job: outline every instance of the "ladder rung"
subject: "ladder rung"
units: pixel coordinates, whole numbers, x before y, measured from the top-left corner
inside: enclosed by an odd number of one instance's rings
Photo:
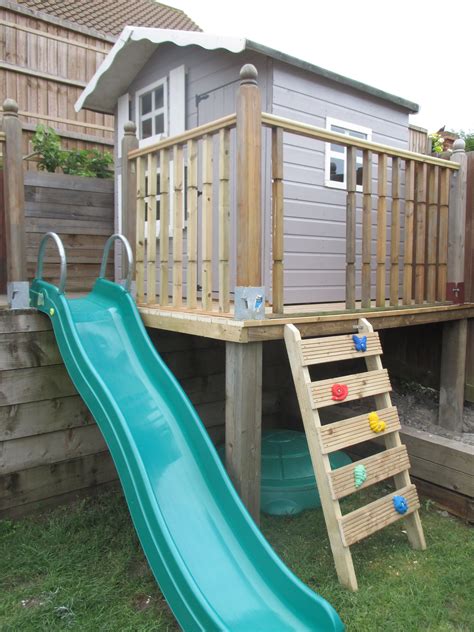
[[[334,384],[342,384],[348,386],[348,396],[342,401],[347,402],[366,397],[389,392],[392,390],[387,369],[377,370],[314,382],[309,385],[312,401],[313,408],[318,408],[341,403],[332,399],[332,388]]]
[[[373,502],[342,517],[339,522],[343,542],[344,546],[349,546],[385,527],[399,519],[411,514],[420,507],[415,485],[409,485]],[[408,511],[404,514],[399,514],[395,509],[393,503],[393,497],[396,495],[402,495],[408,501]]]
[[[378,437],[400,430],[400,424],[398,414],[396,407],[391,407],[376,411],[380,419],[385,421],[387,426],[386,430],[377,434],[372,431],[369,424],[368,414],[361,415],[325,425],[318,429],[320,436],[321,449],[323,453],[330,453]]]
[[[405,446],[403,445],[382,452],[340,468],[331,472],[330,477],[333,499],[337,500],[404,471],[408,470],[410,466],[408,454]],[[354,470],[357,465],[365,465],[367,478],[359,487],[355,486]]]
[[[378,333],[367,333],[367,352],[356,351],[353,342],[352,335],[333,336],[324,338],[307,339],[301,341],[301,353],[303,366],[307,366],[356,358],[363,358],[368,356],[379,355],[383,354]]]

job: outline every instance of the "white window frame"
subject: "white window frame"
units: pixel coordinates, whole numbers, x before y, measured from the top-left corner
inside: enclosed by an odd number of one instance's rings
[[[139,146],[140,148],[149,146],[157,142],[167,135],[168,125],[169,125],[168,114],[168,92],[167,94],[168,82],[167,77],[165,77],[144,87],[136,92],[135,97],[135,104],[136,122],[139,139]],[[150,118],[153,126],[153,118],[158,114],[164,113],[164,130],[162,133],[153,135],[143,139],[141,137],[141,122],[142,122],[140,110],[140,97],[147,93],[154,91],[158,86],[163,86],[163,107],[158,110],[152,110],[152,112],[146,115],[145,118]]]
[[[331,151],[331,143],[327,142],[325,149],[325,186],[343,190],[347,190],[347,147],[343,147],[343,153]],[[344,128],[347,132],[346,135],[350,136],[349,131],[361,133],[366,135],[368,141],[372,141],[372,130],[363,126],[330,117],[326,117],[326,129],[331,131],[333,126]],[[344,161],[344,179],[341,183],[330,179],[331,172],[330,169],[331,157],[333,156]],[[361,157],[356,157],[356,165],[362,165],[362,161]],[[356,190],[362,192],[363,188],[361,185],[357,185]]]

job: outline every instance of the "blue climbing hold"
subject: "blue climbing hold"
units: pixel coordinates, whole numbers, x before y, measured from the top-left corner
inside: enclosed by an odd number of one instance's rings
[[[354,334],[352,337],[356,351],[364,352],[367,351],[367,336],[362,336],[360,337]]]
[[[405,514],[407,512],[408,508],[408,503],[405,497],[397,495],[393,497],[393,501],[394,507],[397,512],[401,514]]]

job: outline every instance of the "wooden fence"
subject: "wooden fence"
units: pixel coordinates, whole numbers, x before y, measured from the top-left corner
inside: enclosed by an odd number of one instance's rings
[[[31,153],[30,140],[37,123],[43,123],[54,127],[62,137],[64,148],[88,149],[95,147],[100,149],[113,147],[113,117],[88,111],[75,112],[74,104],[90,78],[114,44],[112,39],[63,22],[55,18],[38,14],[21,5],[11,2],[2,2],[0,9],[0,93],[16,100],[22,106],[19,113],[23,126],[22,149],[24,155]],[[25,163],[25,169],[37,169],[36,163]]]
[[[458,265],[463,252],[456,253],[461,211],[458,207],[465,174],[455,178],[451,177],[460,170],[458,163],[391,147],[275,116],[262,112],[255,70],[243,69],[237,101],[237,113],[212,122],[146,148],[129,151],[124,171],[131,179],[128,189],[137,189],[136,205],[126,211],[136,216],[137,299],[138,303],[205,312],[231,312],[230,279],[236,279],[236,286],[261,286],[263,240],[271,242],[272,312],[281,315],[285,308],[284,286],[284,154],[285,138],[297,136],[324,145],[330,143],[341,148],[347,157],[346,224],[346,309],[460,302],[458,283],[463,280]],[[271,129],[272,234],[262,234],[261,192],[262,132]],[[233,149],[237,173],[234,186],[237,198],[235,224],[230,217],[230,166]],[[229,248],[231,226],[235,228],[236,257]],[[448,255],[448,229],[452,238],[450,279]],[[361,277],[361,301],[356,300],[356,278]],[[216,190],[218,198],[217,223],[212,211]],[[359,241],[356,235],[358,215],[360,219],[362,237]],[[231,145],[230,131],[236,127],[236,143]],[[170,190],[170,160],[173,164],[173,186]],[[173,202],[172,222],[169,217],[171,198]],[[211,277],[218,268],[218,283]],[[376,225],[375,250],[373,234]],[[187,229],[183,240],[184,221]]]
[[[114,180],[93,178],[29,171],[25,173],[25,222],[27,267],[28,281],[34,278],[39,244],[44,234],[50,231],[57,232],[63,241],[67,256],[67,290],[75,292],[89,291],[98,276],[103,249],[106,240],[114,231]],[[56,250],[48,248],[45,255],[43,273],[46,280],[57,284],[59,279],[59,259]],[[107,272],[108,277],[113,279],[113,264],[109,262]]]
[[[4,169],[0,191],[0,260],[4,252],[2,272],[11,282],[32,280],[35,274],[37,253],[41,238],[46,232],[53,231],[58,233],[65,245],[68,259],[68,278],[67,289],[74,292],[89,291],[98,275],[103,247],[107,239],[114,231],[114,180],[82,177],[23,170],[22,137],[22,127],[17,114],[17,104],[7,98],[0,143],[3,148],[2,158]],[[59,259],[56,250],[47,248],[43,277],[50,281],[57,282],[59,271]],[[0,295],[6,292],[6,278],[0,277]],[[113,277],[113,264],[108,263],[107,274]]]

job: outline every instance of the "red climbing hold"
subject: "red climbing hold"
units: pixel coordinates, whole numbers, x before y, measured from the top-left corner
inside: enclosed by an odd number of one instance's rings
[[[342,401],[347,398],[348,393],[348,389],[347,385],[343,384],[334,384],[332,387],[332,399],[335,401]]]

